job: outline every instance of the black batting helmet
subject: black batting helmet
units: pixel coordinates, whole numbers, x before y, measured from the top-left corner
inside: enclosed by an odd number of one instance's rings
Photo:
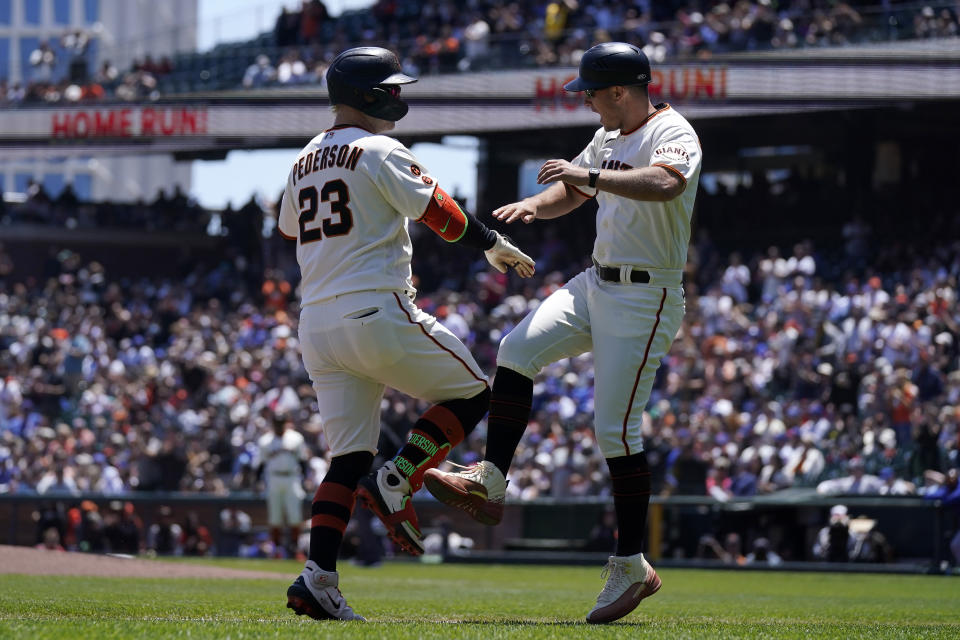
[[[416,78],[405,75],[395,54],[386,49],[378,47],[355,47],[347,50],[339,54],[327,70],[326,81],[331,104],[344,104],[353,107],[370,116],[395,122],[405,116],[409,107],[405,102],[399,99],[399,85],[416,82]]]
[[[576,92],[592,89],[598,89],[614,86],[647,85],[651,79],[651,72],[649,60],[642,50],[633,45],[620,42],[610,42],[596,45],[587,50],[581,58],[578,77],[563,86],[568,91]]]

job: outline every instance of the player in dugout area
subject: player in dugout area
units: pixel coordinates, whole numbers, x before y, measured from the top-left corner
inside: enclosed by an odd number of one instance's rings
[[[460,339],[415,305],[411,271],[412,243],[406,227],[411,220],[424,224],[447,241],[482,250],[492,266],[504,274],[511,268],[522,277],[532,276],[535,262],[505,238],[462,209],[403,144],[385,135],[409,110],[400,96],[401,87],[416,80],[404,74],[394,53],[378,47],[358,47],[341,52],[329,67],[326,77],[335,124],[311,140],[298,156],[290,172],[282,198],[278,224],[281,233],[294,241],[302,276],[299,338],[303,360],[316,393],[323,432],[331,457],[330,468],[313,497],[309,553],[305,567],[287,591],[288,608],[316,619],[363,620],[348,604],[338,588],[337,555],[357,497],[383,521],[392,540],[414,556],[423,553],[423,540],[410,498],[422,485],[424,472],[438,465],[488,411],[490,390],[485,375]],[[414,424],[409,439],[392,460],[370,474],[379,436],[381,401],[386,386],[433,404]]]
[[[656,372],[678,331],[685,311],[682,277],[690,236],[690,224],[701,167],[701,150],[697,135],[687,120],[668,104],[651,104],[648,89],[652,71],[645,53],[631,44],[613,42],[594,45],[581,58],[578,77],[564,86],[567,91],[583,92],[585,105],[599,115],[601,126],[581,153],[571,161],[551,158],[539,170],[538,183],[551,185],[539,194],[495,210],[494,217],[509,223],[551,219],[570,213],[591,197],[598,203],[593,264],[551,295],[501,341],[492,391],[485,459],[464,471],[453,473],[431,470],[425,476],[426,487],[441,501],[464,509],[483,524],[496,524],[501,520],[508,469],[530,417],[534,378],[546,364],[593,351],[595,371],[595,433],[609,468],[617,526],[617,548],[605,567],[606,582],[586,620],[590,623],[607,623],[625,616],[661,587],[661,580],[642,554],[651,484],[641,427]]]

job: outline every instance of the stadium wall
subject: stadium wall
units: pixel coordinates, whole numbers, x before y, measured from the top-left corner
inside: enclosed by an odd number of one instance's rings
[[[814,561],[811,550],[818,531],[828,522],[831,505],[844,503],[852,515],[873,519],[894,550],[895,563],[926,566],[934,570],[946,556],[947,533],[955,524],[937,501],[912,498],[845,496],[817,497],[808,492],[786,492],[758,498],[737,500],[724,503],[701,497],[653,497],[649,521],[648,554],[653,558],[695,562],[699,543],[703,537],[738,533],[745,544],[758,537],[767,537],[788,561]],[[567,499],[507,503],[503,521],[497,528],[480,525],[463,513],[431,500],[417,499],[416,506],[425,534],[445,530],[473,539],[476,551],[509,559],[511,552],[540,554],[542,558],[564,563],[564,554],[600,552],[589,544],[591,531],[608,505],[604,498]],[[68,508],[90,500],[103,511],[112,501],[132,502],[146,530],[158,519],[161,506],[170,506],[174,522],[184,522],[191,511],[211,530],[215,542],[226,533],[218,529],[221,511],[228,506],[248,512],[257,531],[262,531],[266,516],[266,499],[249,493],[226,496],[156,493],[120,495],[87,494],[77,495],[0,495],[0,544],[35,545],[38,536],[33,511],[59,501]],[[309,501],[304,501],[304,514],[309,512]]]

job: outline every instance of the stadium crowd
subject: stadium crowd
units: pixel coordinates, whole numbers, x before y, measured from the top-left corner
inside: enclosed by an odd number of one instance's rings
[[[148,54],[135,60],[129,69],[121,72],[109,59],[104,59],[94,71],[89,50],[92,35],[83,29],[69,29],[59,38],[40,41],[27,60],[29,68],[23,82],[9,82],[7,78],[0,78],[0,104],[11,106],[22,104],[86,103],[111,99],[127,102],[155,100],[161,96],[157,83],[174,72],[174,62],[168,55],[155,60]]]
[[[654,62],[740,51],[845,45],[858,42],[912,38],[950,37],[958,34],[958,8],[949,2],[926,6],[903,2],[792,0],[723,0],[658,2],[627,0],[584,2],[577,0],[523,0],[509,3],[496,0],[472,0],[459,4],[448,1],[425,3],[408,0],[377,0],[368,11],[347,13],[332,19],[321,0],[306,0],[300,12],[282,11],[273,33],[278,47],[300,47],[303,58],[319,62],[345,47],[362,42],[395,48],[414,72],[432,73],[471,69],[535,66],[577,65],[580,54],[593,43],[606,40],[628,41],[643,47]]]
[[[244,75],[244,86],[322,82],[326,65],[339,51],[362,42],[395,49],[409,74],[416,75],[472,70],[564,66],[577,66],[581,54],[594,43],[608,40],[625,41],[641,46],[653,62],[709,57],[730,52],[848,45],[855,43],[903,39],[952,37],[960,33],[960,13],[952,3],[919,7],[914,3],[776,1],[771,0],[638,2],[634,0],[609,0],[583,3],[578,0],[528,0],[507,3],[495,0],[471,0],[458,8],[452,1],[425,3],[408,0],[377,0],[369,11],[345,13],[334,19],[320,0],[306,0],[299,12],[284,10],[277,20],[272,39],[279,52],[274,60],[262,52]]]
[[[204,234],[211,221],[210,213],[202,209],[177,186],[169,195],[161,189],[153,200],[124,203],[86,201],[79,198],[69,181],[57,195],[52,195],[41,183],[31,180],[27,185],[24,202],[15,206],[6,206],[0,192],[0,226],[27,225],[52,226],[69,229],[130,229],[150,231],[163,230]],[[249,203],[236,212],[228,209],[220,215],[220,220],[231,220],[249,212]]]
[[[960,244],[954,215],[931,227],[923,248],[893,241],[855,217],[842,228],[845,244],[837,254],[802,241],[785,250],[727,255],[703,232],[692,245],[686,281],[687,313],[681,333],[658,375],[647,418],[648,449],[657,493],[713,495],[718,500],[773,492],[790,487],[816,487],[823,493],[901,494],[926,491],[926,470],[945,472],[959,464],[960,372],[958,368]],[[256,441],[277,414],[293,417],[313,449],[305,489],[312,491],[327,465],[313,392],[300,362],[297,344],[296,268],[291,249],[276,237],[264,240],[265,276],[252,281],[242,250],[196,266],[183,277],[139,278],[113,273],[71,251],[52,253],[42,275],[14,280],[12,258],[0,255],[0,491],[20,493],[166,491],[222,493],[256,489]],[[590,253],[592,217],[570,215],[567,226],[516,229],[515,238],[538,258],[539,274],[532,282],[516,281],[488,270],[483,260],[414,227],[418,303],[465,341],[486,371],[493,371],[498,340],[543,298],[586,265]],[[519,450],[508,491],[511,498],[603,494],[606,469],[591,432],[593,359],[588,355],[550,365],[537,380],[533,418]],[[390,392],[384,397],[382,454],[391,456],[424,406]],[[702,193],[698,214],[705,220],[730,205],[736,209],[770,188],[757,181],[735,194]],[[485,423],[451,458],[468,464],[482,452]],[[858,267],[868,254],[875,269]]]
[[[148,54],[123,72],[105,60],[95,72],[88,72],[87,52],[90,35],[70,29],[56,43],[42,42],[30,56],[30,74],[21,84],[0,80],[0,104],[154,100],[163,95],[199,89],[225,89],[322,83],[327,65],[339,51],[362,44],[384,46],[396,50],[408,74],[419,75],[460,71],[578,65],[580,55],[593,43],[609,40],[627,41],[642,47],[654,63],[708,57],[729,52],[838,46],[867,42],[956,37],[960,32],[960,11],[955,1],[930,2],[859,0],[709,0],[695,1],[605,0],[596,3],[577,0],[470,0],[466,2],[397,0],[371,0],[370,7],[332,16],[322,0],[303,0],[300,10],[282,10],[272,31],[246,43],[234,43],[209,52],[152,59]]]

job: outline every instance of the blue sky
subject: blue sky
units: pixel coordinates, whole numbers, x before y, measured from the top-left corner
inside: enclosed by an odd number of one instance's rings
[[[220,209],[230,202],[235,206],[243,205],[253,193],[273,201],[282,190],[287,171],[298,151],[294,149],[247,151],[240,150],[229,152],[225,161],[194,161],[192,169],[192,194],[203,206]],[[240,41],[272,28],[282,7],[298,8],[301,0],[199,0],[198,33],[199,49],[205,50],[220,42]],[[468,207],[473,208],[475,204],[477,155],[474,138],[454,137],[444,139],[445,144],[417,144],[410,149],[423,164],[435,174],[448,192],[459,192],[467,197]],[[329,11],[336,15],[345,10],[370,6],[374,0],[323,0]],[[304,144],[313,136],[306,135]]]

